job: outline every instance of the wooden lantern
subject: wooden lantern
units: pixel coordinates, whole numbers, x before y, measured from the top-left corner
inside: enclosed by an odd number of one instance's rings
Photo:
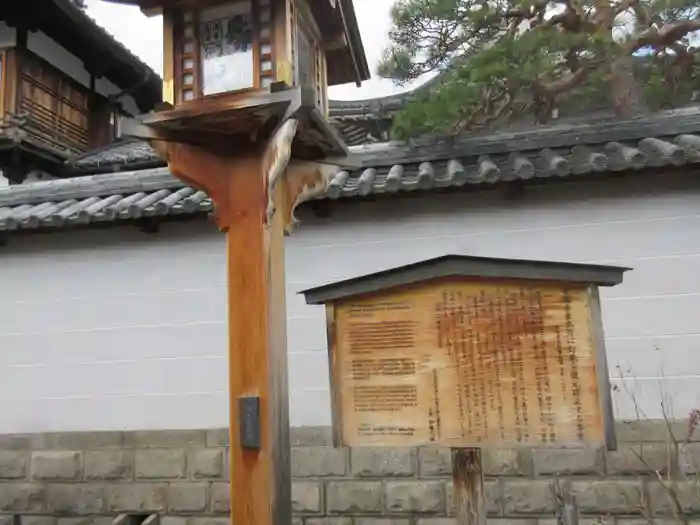
[[[164,29],[164,109],[120,122],[121,134],[147,140],[179,180],[208,194],[214,203],[213,220],[227,236],[229,412],[229,460],[232,522],[239,525],[280,525],[292,522],[287,372],[284,235],[294,227],[293,209],[305,200],[324,193],[338,167],[327,161],[328,156],[347,154],[346,146],[324,117],[327,109],[327,86],[353,81],[358,83],[370,77],[351,0],[117,0],[123,3],[138,4],[146,14],[163,13]]]
[[[328,109],[327,87],[352,82],[359,84],[370,76],[351,0],[107,0],[114,2],[138,5],[146,15],[163,14],[164,47],[163,56],[163,99],[170,109],[142,119],[142,123],[165,132],[170,130],[172,140],[213,144],[216,134],[236,135],[235,142],[227,138],[228,149],[234,144],[242,148],[265,139],[283,121],[293,115],[299,122],[295,157],[317,158],[346,152],[340,139],[325,122]],[[143,135],[131,129],[127,127],[126,134]],[[301,118],[297,111],[301,108],[305,110]]]
[[[619,285],[627,268],[594,265],[482,258],[451,255],[303,291],[308,304],[326,304],[334,436],[337,446],[412,446],[435,444],[457,448],[472,448],[487,444],[502,446],[565,446],[604,445],[613,450],[616,446],[598,287]]]

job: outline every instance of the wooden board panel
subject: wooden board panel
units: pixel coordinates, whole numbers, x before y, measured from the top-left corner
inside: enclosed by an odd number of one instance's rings
[[[17,51],[13,49],[9,49],[5,51],[5,64],[3,68],[3,116],[6,112],[14,114],[17,113],[18,64],[17,59]]]
[[[176,70],[175,57],[176,42],[175,35],[175,11],[166,9],[163,13],[163,72],[162,95],[163,102],[175,105],[175,86]]]
[[[591,292],[585,287],[564,285],[453,281],[419,285],[396,292],[338,302],[335,308],[335,340],[331,379],[336,399],[334,421],[345,446],[406,446],[432,443],[455,447],[478,446],[482,444],[568,446],[606,443],[605,393],[599,392],[597,354],[605,349],[595,348],[590,310]]]
[[[89,127],[88,89],[81,86],[52,66],[41,59],[25,51],[22,56],[21,73],[18,90],[19,110],[26,113],[27,127],[29,133],[57,147],[66,148],[74,152],[81,152],[87,149],[89,142]]]
[[[7,91],[8,80],[7,75],[7,51],[3,50],[0,53],[0,118],[4,118],[5,102],[5,94]]]

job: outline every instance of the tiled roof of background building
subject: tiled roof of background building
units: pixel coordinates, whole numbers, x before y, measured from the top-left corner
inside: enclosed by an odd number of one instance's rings
[[[147,142],[139,139],[129,139],[109,145],[103,148],[90,151],[80,156],[73,158],[70,162],[71,165],[81,170],[98,170],[104,168],[112,168],[116,170],[120,169],[126,166],[143,163],[163,163],[155,152]]]
[[[329,119],[348,146],[355,146],[375,143],[379,140],[368,132],[368,126],[373,130],[372,122],[388,119],[390,113],[402,107],[410,97],[434,84],[436,79],[423,84],[413,91],[399,94],[360,100],[350,101],[329,100]],[[133,164],[156,162],[160,159],[146,142],[139,140],[127,140],[120,143],[96,150],[90,151],[83,155],[75,158],[71,161],[72,166],[80,170],[98,170],[108,168],[120,169]]]
[[[43,4],[46,11],[42,14],[53,19],[41,23],[63,34],[68,34],[68,41],[79,37],[81,42],[90,44],[85,50],[85,55],[99,53],[103,64],[107,66],[107,77],[124,89],[135,89],[132,94],[143,111],[151,108],[153,104],[160,100],[162,92],[162,79],[155,71],[123,44],[73,2],[69,0],[51,0],[57,9],[49,12],[51,5]],[[136,86],[137,81],[142,85]]]
[[[161,163],[160,159],[147,142],[135,139],[130,139],[102,148],[90,151],[80,156],[74,157],[70,162],[71,166],[81,171],[90,170],[117,170],[143,163]],[[367,126],[350,121],[332,121],[331,121],[347,146],[354,146],[374,143],[378,139],[372,139],[368,134]]]
[[[115,37],[99,24],[82,9],[73,2],[69,0],[57,0],[63,3],[61,5],[67,9],[71,9],[72,13],[87,24],[93,27],[98,31],[109,41],[126,54],[134,64],[136,64],[145,70],[150,71],[154,77],[160,79],[159,75],[139,57],[135,54]]]
[[[404,192],[496,184],[509,181],[583,176],[598,173],[693,165],[700,165],[700,110],[683,110],[627,121],[601,122],[593,125],[557,126],[533,131],[457,138],[450,142],[427,141],[404,144],[387,143],[352,148],[350,157],[337,160],[338,170],[331,182],[324,198],[331,199],[386,195]],[[137,218],[208,212],[214,206],[207,195],[186,186],[162,167],[137,171],[127,171],[0,188],[0,230],[48,228]]]

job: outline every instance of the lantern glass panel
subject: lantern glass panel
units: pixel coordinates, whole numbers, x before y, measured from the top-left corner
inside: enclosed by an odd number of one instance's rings
[[[200,13],[200,47],[202,70],[202,94],[209,95],[255,87],[255,63],[253,49],[253,32],[251,1],[241,1],[203,9]]]

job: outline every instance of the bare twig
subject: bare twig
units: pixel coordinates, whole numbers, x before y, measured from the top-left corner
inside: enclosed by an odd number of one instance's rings
[[[660,376],[661,392],[661,412],[664,425],[667,430],[667,449],[666,474],[650,465],[644,456],[643,451],[644,441],[640,441],[640,448],[639,452],[633,449],[631,451],[642,465],[648,475],[652,477],[661,485],[667,498],[674,521],[680,525],[689,525],[689,520],[679,494],[677,480],[681,476],[678,467],[679,455],[681,446],[673,430],[670,414],[673,414],[673,407],[666,404],[663,385],[665,380],[665,374],[661,365]],[[639,403],[635,393],[629,391],[624,376],[620,375],[622,386],[628,394],[636,412],[638,421],[642,419],[649,420]],[[700,420],[700,409],[691,411],[688,421],[688,435],[685,441],[689,442],[694,431]],[[655,523],[653,512],[650,508],[650,502],[642,502],[641,514],[650,525]]]

